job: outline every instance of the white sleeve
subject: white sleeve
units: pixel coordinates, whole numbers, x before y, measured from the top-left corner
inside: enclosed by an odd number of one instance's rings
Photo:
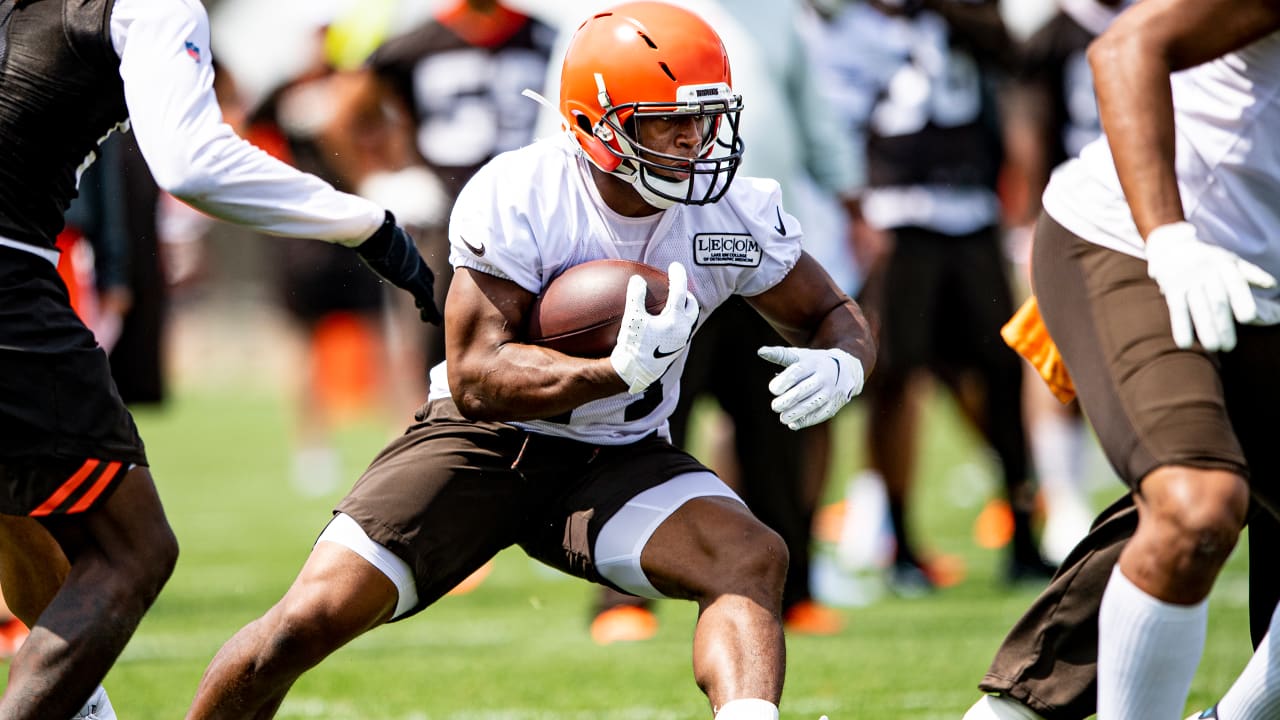
[[[370,201],[338,190],[315,176],[303,173],[277,160],[239,136],[224,122],[214,92],[207,13],[198,0],[116,0],[110,22],[111,40],[121,60],[120,69],[131,123],[140,149],[159,186],[190,205],[213,216],[273,234],[314,238],[354,246],[369,238],[383,221],[385,211]]]

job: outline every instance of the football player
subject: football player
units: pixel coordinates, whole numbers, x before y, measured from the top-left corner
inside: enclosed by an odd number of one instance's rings
[[[1124,12],[1088,49],[1105,137],[1091,143],[1055,172],[1046,190],[1033,248],[1033,284],[1043,319],[1112,466],[1129,486],[1135,511],[1117,503],[1072,552],[1060,574],[1013,631],[994,669],[985,682],[1011,697],[984,698],[967,718],[1081,717],[1082,705],[1059,707],[1052,674],[1091,657],[1063,660],[1056,645],[1017,653],[1028,637],[1052,642],[1073,617],[1087,623],[1090,604],[1097,607],[1097,716],[1102,720],[1175,720],[1181,715],[1205,642],[1208,595],[1245,522],[1251,501],[1275,513],[1280,460],[1270,427],[1280,390],[1273,367],[1280,346],[1275,277],[1280,271],[1280,246],[1273,236],[1280,221],[1280,167],[1271,138],[1280,84],[1280,8],[1261,0],[1148,0]],[[1273,718],[1280,714],[1280,656],[1271,649],[1274,614],[1252,660],[1218,707],[1199,716],[1239,720]],[[1035,695],[1042,681],[1049,697]]]
[[[446,361],[433,369],[429,399],[405,434],[386,447],[339,505],[293,585],[277,604],[226,643],[206,670],[189,718],[269,717],[301,674],[362,632],[418,613],[506,546],[518,545],[530,556],[572,575],[645,597],[689,599],[699,607],[693,650],[694,675],[720,720],[777,720],[785,666],[780,607],[788,553],[780,537],[754,517],[720,479],[668,440],[668,417],[675,405],[688,341],[707,314],[732,295],[742,295],[794,345],[762,347],[758,353],[783,367],[769,384],[780,421],[795,430],[826,420],[860,391],[875,355],[860,309],[802,249],[800,225],[781,205],[777,181],[735,176],[744,149],[737,133],[743,98],[733,90],[728,58],[717,32],[690,11],[660,2],[633,2],[594,14],[580,25],[564,56],[559,104],[566,131],[494,158],[467,183],[453,209],[449,231],[454,278],[448,300]],[[580,359],[522,341],[527,312],[542,288],[568,267],[604,257],[634,260],[669,270],[667,305],[655,316],[644,309],[644,281],[632,277],[618,342],[608,358]]]
[[[995,123],[991,86],[1007,63],[1011,45],[996,0],[873,0],[847,4],[828,26],[832,77],[840,79],[838,97],[851,133],[863,138],[869,183],[860,200],[864,219],[889,239],[883,259],[870,268],[860,298],[875,323],[882,354],[880,369],[863,398],[872,421],[865,427],[869,466],[884,479],[894,534],[894,558],[887,577],[895,592],[909,597],[933,591],[938,575],[916,548],[909,504],[916,471],[922,400],[918,380],[927,373],[950,391],[969,422],[995,454],[1013,524],[1002,575],[1011,583],[1048,580],[1054,568],[1040,554],[1032,524],[1036,487],[1031,478],[1021,404],[1022,388],[1019,357],[999,340],[999,330],[1014,308],[1002,247],[997,183],[1002,145]]]
[[[195,0],[7,0],[0,3],[0,341],[0,578],[13,611],[31,627],[30,636],[11,662],[0,717],[18,719],[83,717],[114,718],[99,684],[171,574],[179,551],[149,471],[143,442],[112,381],[106,355],[72,309],[55,267],[59,256],[54,243],[82,170],[93,161],[97,145],[114,129],[132,123],[138,145],[160,187],[207,213],[274,234],[314,237],[354,248],[375,270],[419,299],[423,320],[439,320],[432,298],[432,275],[409,238],[384,209],[277,162],[234,134],[223,121],[214,97],[207,15]]]

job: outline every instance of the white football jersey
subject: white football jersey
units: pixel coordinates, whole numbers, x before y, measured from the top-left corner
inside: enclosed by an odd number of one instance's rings
[[[1201,240],[1227,249],[1280,277],[1280,145],[1275,140],[1280,102],[1280,33],[1273,33],[1247,47],[1171,76],[1176,122],[1176,170],[1186,219],[1196,226]],[[1145,244],[1136,227],[1121,188],[1105,136],[1084,147],[1078,159],[1068,161],[1055,172],[1042,200],[1046,212],[1063,226],[1086,240],[1145,259]],[[1275,297],[1278,291],[1254,289],[1259,296]]]
[[[557,135],[497,157],[482,168],[463,189],[453,209],[449,226],[450,264],[507,279],[536,294],[567,268],[595,259],[616,258],[639,261],[664,270],[675,260],[687,268],[690,288],[702,308],[698,324],[731,295],[754,296],[774,286],[793,268],[801,253],[802,236],[798,221],[783,209],[777,181],[737,176],[723,198],[715,204],[696,206],[676,205],[660,213],[656,221],[622,218],[606,208],[591,178],[588,162],[568,135]],[[534,431],[601,444],[625,444],[654,432],[668,436],[667,419],[676,405],[685,353],[643,394],[622,393],[584,404],[565,417],[514,424]],[[450,396],[443,363],[432,370],[430,399]]]

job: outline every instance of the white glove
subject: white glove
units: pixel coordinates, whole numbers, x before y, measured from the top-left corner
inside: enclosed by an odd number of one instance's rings
[[[628,283],[625,309],[615,347],[610,356],[611,363],[618,374],[628,385],[630,394],[641,393],[664,374],[688,344],[699,315],[699,305],[695,297],[688,291],[686,271],[680,263],[672,262],[668,269],[669,288],[665,306],[659,314],[651,315],[645,307],[646,283],[639,275],[633,275]]]
[[[1174,340],[1178,348],[1190,348],[1197,337],[1204,348],[1210,351],[1229,351],[1236,346],[1235,323],[1255,323],[1259,310],[1250,287],[1273,288],[1277,280],[1257,266],[1242,259],[1230,251],[1204,242],[1197,238],[1195,227],[1186,221],[1157,226],[1147,237],[1146,250],[1149,277],[1156,281],[1168,305]]]
[[[776,396],[771,405],[772,410],[779,413],[781,422],[791,429],[796,430],[822,422],[830,418],[863,388],[864,372],[861,362],[842,349],[810,349],[774,346],[759,348],[758,354],[761,358],[786,367],[769,384],[769,390]]]

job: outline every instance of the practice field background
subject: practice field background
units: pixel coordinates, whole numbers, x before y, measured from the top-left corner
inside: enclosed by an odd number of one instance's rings
[[[136,412],[161,493],[183,549],[176,572],[105,683],[123,720],[182,718],[206,663],[228,637],[275,602],[289,585],[343,488],[318,497],[304,497],[287,481],[291,423],[276,369],[265,368],[273,335],[255,335],[257,311],[219,314],[220,331],[196,317],[176,323],[175,391],[167,407]],[[501,554],[490,577],[470,594],[446,598],[423,614],[365,635],[299,680],[278,717],[389,720],[688,720],[711,717],[689,669],[693,606],[668,600],[658,606],[661,629],[655,640],[635,645],[596,646],[587,633],[593,586],[545,570],[514,550]],[[968,572],[961,584],[920,600],[889,599],[843,610],[848,626],[838,637],[791,637],[783,718],[957,720],[976,697],[975,686],[1005,631],[1034,595],[1034,588],[1007,589],[998,582],[1001,551],[980,549],[972,530],[983,501],[998,493],[990,460],[941,398],[925,430],[915,517],[924,547],[962,560]],[[1248,658],[1245,562],[1241,546],[1212,596],[1209,643],[1188,709],[1211,704]],[[838,450],[829,496],[838,500],[848,479],[860,466],[862,409],[855,403],[838,418]],[[348,476],[353,478],[393,432],[383,423],[357,420],[338,436]],[[1100,504],[1120,491],[1118,482],[1102,479],[1096,497]]]

